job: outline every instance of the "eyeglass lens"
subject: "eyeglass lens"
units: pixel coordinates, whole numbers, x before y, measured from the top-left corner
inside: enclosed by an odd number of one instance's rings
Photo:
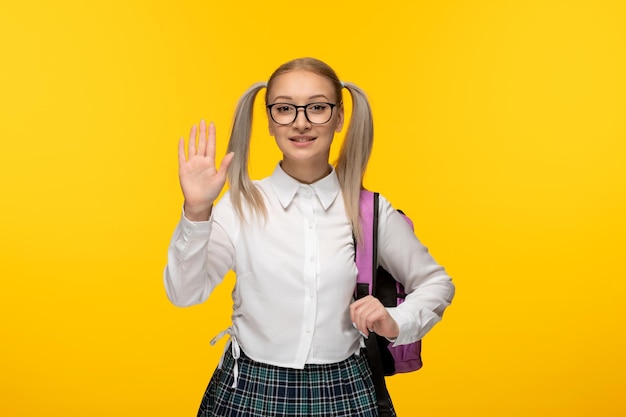
[[[296,120],[299,108],[303,108],[308,121],[314,124],[322,124],[328,122],[332,115],[333,106],[329,103],[311,103],[305,106],[297,106],[287,103],[276,103],[270,106],[270,113],[273,120],[279,124],[291,124]]]

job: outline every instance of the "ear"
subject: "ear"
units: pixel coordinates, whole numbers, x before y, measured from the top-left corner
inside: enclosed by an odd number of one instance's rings
[[[337,117],[338,117],[337,121],[337,125],[335,129],[335,133],[340,133],[342,130],[344,122],[344,108],[342,104],[341,106],[337,111]]]

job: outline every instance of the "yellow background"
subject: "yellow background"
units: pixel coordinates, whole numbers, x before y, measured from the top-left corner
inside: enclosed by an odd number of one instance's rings
[[[168,241],[180,214],[181,198],[177,177],[176,140],[201,118],[216,121],[222,155],[235,102],[248,86],[267,77],[276,66],[291,58],[312,55],[331,63],[343,79],[357,83],[368,92],[375,112],[376,144],[365,185],[379,191],[413,218],[418,235],[454,278],[458,293],[444,320],[424,339],[424,368],[420,372],[393,377],[388,382],[400,416],[626,416],[625,338],[626,132],[626,5],[620,1],[517,1],[251,2],[114,0],[93,2],[5,1],[0,8],[1,270],[0,416],[193,416],[224,344],[210,348],[208,341],[229,323],[231,275],[204,305],[181,310],[168,303],[161,283]],[[257,112],[252,163],[255,178],[269,174],[280,157],[266,131],[265,116]]]

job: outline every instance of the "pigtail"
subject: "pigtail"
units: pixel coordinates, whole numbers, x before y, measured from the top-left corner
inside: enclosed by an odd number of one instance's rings
[[[373,121],[370,105],[365,93],[353,83],[342,83],[332,69],[322,61],[312,58],[300,58],[281,65],[270,77],[267,84],[263,83],[254,84],[242,97],[238,103],[228,148],[228,152],[234,152],[234,158],[228,171],[231,193],[231,198],[239,216],[244,219],[243,203],[244,199],[254,213],[267,217],[267,211],[261,194],[249,177],[248,170],[249,145],[252,127],[252,113],[255,97],[260,89],[267,87],[265,100],[268,101],[268,94],[274,79],[282,74],[299,69],[310,71],[328,78],[333,84],[336,94],[338,106],[342,106],[342,88],[348,89],[352,98],[352,114],[350,123],[335,166],[343,197],[347,216],[351,223],[358,242],[362,242],[362,233],[360,225],[360,192],[363,187],[363,180],[373,144]]]
[[[347,215],[352,224],[357,242],[362,242],[362,234],[359,210],[360,206],[360,192],[363,188],[363,180],[373,145],[373,119],[370,104],[364,91],[352,83],[343,83],[344,87],[350,92],[352,99],[352,111],[351,120],[335,166],[344,199]]]
[[[259,91],[267,85],[263,82],[259,82],[250,87],[243,95],[238,102],[236,109],[227,152],[234,152],[234,156],[228,170],[228,176],[230,189],[231,199],[236,210],[240,218],[244,219],[244,213],[243,204],[244,200],[251,208],[253,213],[260,214],[265,218],[268,214],[261,193],[251,180],[249,176],[248,165],[250,142],[252,130],[253,109],[256,96]]]

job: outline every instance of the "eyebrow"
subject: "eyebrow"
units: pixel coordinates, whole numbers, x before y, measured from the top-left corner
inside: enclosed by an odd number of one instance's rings
[[[308,100],[316,99],[321,98],[325,98],[323,99],[329,100],[328,97],[322,94],[318,94],[309,97]],[[286,96],[282,95],[284,96],[279,96],[275,97],[273,101],[280,100],[278,99],[289,100],[293,100],[293,97],[289,96]]]

